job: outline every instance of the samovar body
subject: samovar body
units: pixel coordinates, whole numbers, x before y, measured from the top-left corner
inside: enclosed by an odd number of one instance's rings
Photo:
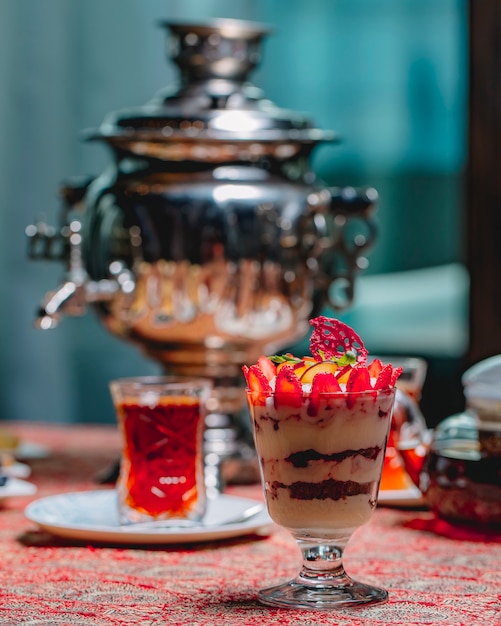
[[[86,193],[86,211],[82,234],[82,259],[91,284],[96,286],[116,284],[112,295],[105,289],[96,306],[102,321],[111,332],[136,343],[168,369],[196,375],[226,376],[246,362],[255,360],[262,352],[271,353],[303,337],[307,329],[306,319],[322,305],[323,288],[331,282],[331,264],[336,262],[333,242],[336,238],[336,217],[331,210],[332,195],[324,190],[315,190],[303,181],[294,182],[254,165],[228,164],[216,166],[206,163],[197,171],[174,173],[142,163],[135,171],[120,172],[120,167],[93,180]]]
[[[305,335],[305,320],[312,309],[314,281],[307,266],[308,254],[301,236],[304,207],[311,192],[305,185],[291,185],[256,167],[224,165],[189,174],[173,174],[161,171],[98,179],[92,183],[87,195],[91,208],[83,234],[83,258],[91,281],[115,280],[119,287],[111,300],[99,302],[98,310],[103,322],[112,332],[135,342],[170,369],[198,375],[226,375],[236,366],[258,357],[261,352],[274,350]]]

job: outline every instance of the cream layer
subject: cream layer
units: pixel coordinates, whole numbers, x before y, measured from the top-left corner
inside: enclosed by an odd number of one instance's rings
[[[380,443],[378,456],[374,459],[368,459],[358,454],[338,462],[321,459],[314,461],[309,461],[307,467],[295,467],[292,462],[282,459],[260,459],[263,477],[266,482],[278,481],[287,485],[299,481],[317,483],[331,479],[342,481],[356,481],[362,483],[374,481],[379,481],[384,455],[384,440]]]
[[[327,499],[321,500],[302,500],[291,498],[288,489],[280,489],[273,498],[266,492],[269,513],[272,519],[278,524],[295,531],[301,530],[310,536],[328,536],[333,530],[346,529],[354,529],[366,523],[371,517],[375,504],[369,494],[362,494],[354,496],[345,497],[338,500]]]

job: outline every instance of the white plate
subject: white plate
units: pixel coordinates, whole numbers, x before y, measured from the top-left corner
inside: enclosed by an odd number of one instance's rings
[[[8,478],[4,486],[0,486],[0,503],[7,498],[17,496],[27,496],[36,494],[37,489],[35,485],[29,482],[13,477],[8,477]]]
[[[415,507],[424,505],[424,500],[422,494],[417,487],[412,486],[410,488],[398,490],[379,490],[378,503],[382,505],[400,507]]]
[[[116,496],[115,490],[99,490],[95,491],[71,493],[50,496],[36,500],[26,507],[25,514],[28,519],[36,523],[45,530],[62,537],[87,541],[91,540],[124,544],[164,544],[197,542],[229,538],[250,534],[269,534],[272,523],[265,509],[249,520],[240,523],[224,524],[224,521],[235,517],[257,502],[253,500],[229,495],[222,495],[213,500],[209,500],[205,521],[211,527],[197,526],[190,528],[172,528],[134,529],[134,526],[120,526],[118,518]]]

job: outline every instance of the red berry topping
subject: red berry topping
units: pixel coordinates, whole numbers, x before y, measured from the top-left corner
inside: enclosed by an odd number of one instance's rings
[[[370,375],[368,369],[364,367],[357,368],[353,368],[347,381],[346,386],[346,391],[350,392],[347,398],[347,405],[350,409],[355,404],[355,397],[352,393],[368,391],[372,389],[371,384]]]
[[[310,320],[313,330],[310,341],[311,357],[298,358],[289,353],[281,355],[268,356],[260,356],[256,365],[242,366],[249,390],[255,392],[253,402],[264,405],[269,394],[273,394],[275,406],[286,406],[299,409],[303,404],[305,396],[309,396],[308,414],[317,415],[321,397],[333,393],[343,394],[349,407],[353,407],[357,393],[370,393],[375,396],[377,390],[393,388],[402,370],[389,364],[385,365],[377,357],[367,366],[368,352],[358,334],[347,325],[336,319],[321,316]],[[306,386],[304,393],[302,383],[311,384],[310,392]],[[374,388],[370,382],[375,379]]]
[[[312,381],[311,394],[328,393],[334,393],[342,391],[341,387],[337,379],[334,374],[326,372],[321,372],[316,374]]]
[[[377,378],[379,375],[383,367],[383,364],[381,360],[377,358],[376,358],[369,364],[368,368],[371,378]]]
[[[382,369],[378,376],[373,389],[381,389],[390,388],[394,386],[396,381],[402,372],[402,368],[398,367],[394,369],[391,364],[386,364]]]
[[[314,328],[310,341],[310,351],[317,361],[340,359],[349,355],[346,353],[351,353],[358,364],[364,366],[367,361],[367,351],[361,339],[357,333],[347,325],[335,319],[322,316],[310,320],[310,323]]]
[[[275,387],[275,406],[284,405],[299,408],[302,404],[302,386],[292,366],[285,365],[278,370]]]
[[[333,373],[325,372],[319,372],[313,377],[310,396],[310,402],[308,406],[308,414],[315,417],[318,413],[320,398],[321,394],[338,393],[342,391],[339,382]]]
[[[357,368],[353,368],[347,381],[346,386],[346,392],[360,392],[372,389],[371,383],[370,376],[368,369],[364,367]]]
[[[268,380],[258,365],[252,365],[248,367],[244,365],[242,369],[247,382],[248,387],[251,391],[266,392],[270,392],[271,388]]]
[[[402,367],[398,367],[394,369],[393,370],[390,382],[390,387],[394,387],[403,370]]]
[[[257,362],[258,367],[260,368],[264,375],[267,379],[269,381],[276,376],[276,366],[269,358],[265,356],[260,356]]]

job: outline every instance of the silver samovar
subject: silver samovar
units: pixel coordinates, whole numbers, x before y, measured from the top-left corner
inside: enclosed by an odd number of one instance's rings
[[[260,25],[236,20],[220,20],[202,25],[167,23],[169,57],[180,68],[180,86],[161,92],[145,106],[108,115],[98,130],[87,138],[105,142],[113,153],[113,162],[99,177],[64,186],[62,223],[56,230],[42,223],[27,227],[32,258],[62,259],[67,267],[62,284],[45,298],[38,315],[39,328],[55,328],[62,314],[79,315],[91,304],[105,327],[114,335],[134,343],[170,373],[211,377],[216,387],[208,422],[208,451],[232,455],[241,439],[234,424],[243,423],[237,416],[243,411],[241,365],[282,349],[307,335],[309,317],[318,313],[325,302],[340,310],[351,302],[356,271],[367,264],[363,255],[377,235],[372,212],[377,195],[373,189],[327,188],[316,181],[308,163],[316,145],[337,140],[333,133],[316,129],[306,116],[276,107],[246,77],[260,60],[262,39],[269,31]]]

